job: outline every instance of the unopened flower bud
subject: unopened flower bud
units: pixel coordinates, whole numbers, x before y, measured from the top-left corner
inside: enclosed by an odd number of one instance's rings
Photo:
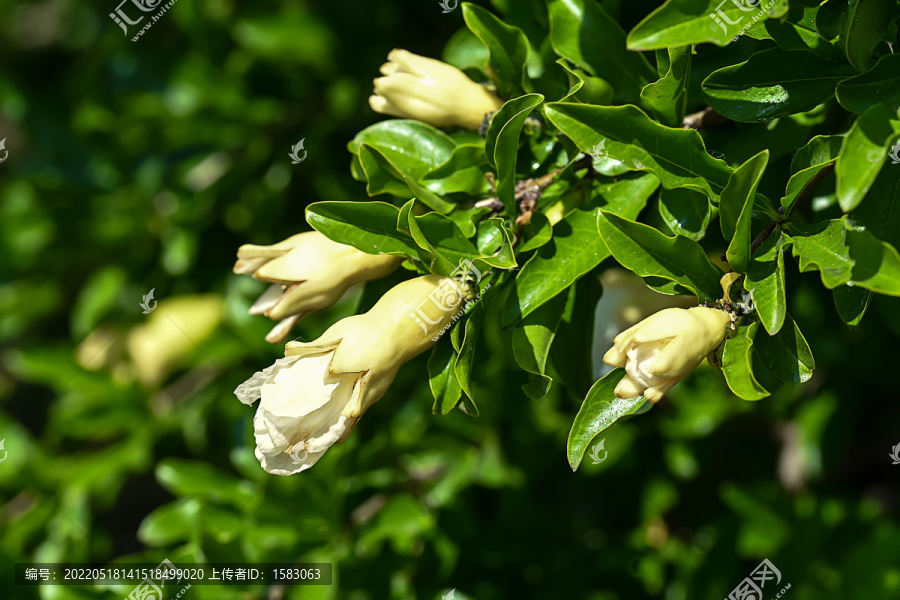
[[[656,313],[616,336],[613,347],[603,356],[604,362],[616,367],[624,367],[627,373],[615,388],[616,397],[622,398],[645,397],[652,402],[658,402],[671,388],[699,365],[701,361],[721,344],[725,337],[730,318],[726,312],[708,307],[694,307],[689,309],[677,308],[667,308]]]
[[[457,126],[472,130],[478,130],[487,114],[497,110],[503,105],[503,101],[482,86],[468,78],[462,71],[446,63],[414,54],[404,50],[395,49],[388,55],[388,61],[379,69],[384,76],[374,80],[375,93],[369,99],[370,106],[377,112],[398,117],[419,120],[437,127]]]
[[[433,346],[437,334],[464,306],[463,291],[455,279],[429,275],[403,282],[390,290],[366,313],[342,319],[329,328],[318,340],[306,343],[292,342],[287,344],[284,357],[239,386],[234,392],[240,401],[248,405],[261,399],[254,421],[257,457],[267,472],[279,475],[288,475],[308,469],[335,443],[345,438],[365,411],[384,395],[401,365]]]
[[[313,231],[295,235],[279,243],[268,246],[244,245],[238,250],[234,273],[252,274],[254,278],[274,284],[250,308],[250,314],[262,314],[279,322],[265,338],[272,343],[283,343],[298,320],[309,313],[326,308],[338,300],[352,285],[386,276],[398,267],[404,258],[391,255],[371,255],[345,245],[334,242],[320,233]]]

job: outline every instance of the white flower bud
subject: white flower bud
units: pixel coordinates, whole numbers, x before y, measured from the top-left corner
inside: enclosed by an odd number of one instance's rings
[[[440,61],[416,55],[407,51],[394,49],[388,56],[388,61],[379,69],[384,76],[374,80],[375,93],[369,99],[370,107],[377,112],[398,117],[419,120],[437,127],[457,126],[472,130],[478,130],[486,114],[496,111],[503,105],[503,101],[482,86],[469,79],[461,70]]]
[[[244,245],[238,250],[234,273],[252,274],[254,278],[274,283],[251,307],[250,314],[262,314],[279,322],[265,338],[272,343],[283,343],[298,320],[311,312],[326,308],[338,300],[352,285],[386,276],[398,267],[404,258],[390,255],[371,255],[345,245],[334,242],[318,232],[313,231],[295,235],[277,244],[269,246]]]
[[[404,282],[391,289],[366,313],[342,319],[329,328],[319,339],[309,343],[291,342],[287,344],[284,357],[268,368],[256,374],[236,389],[234,394],[246,405],[261,400],[254,419],[257,457],[266,471],[278,475],[290,475],[310,468],[331,445],[347,436],[365,411],[385,394],[401,365],[435,344],[433,338],[463,307],[463,291],[454,279],[429,275]]]
[[[652,402],[657,402],[677,383],[696,368],[704,358],[717,348],[723,341],[730,321],[729,315],[725,311],[704,307],[694,307],[689,309],[677,308],[668,308],[658,312],[616,336],[613,347],[604,355],[603,361],[613,366],[625,368],[627,373],[615,388],[615,395],[620,398],[634,398],[642,395]]]

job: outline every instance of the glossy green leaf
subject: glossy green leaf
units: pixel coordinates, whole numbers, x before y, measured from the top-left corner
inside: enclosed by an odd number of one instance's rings
[[[788,9],[788,2],[779,0],[766,10],[762,9],[762,3],[752,6],[736,1],[730,2],[718,0],[669,0],[645,18],[627,36],[628,48],[634,50],[651,50],[682,46],[706,42],[710,42],[720,46],[725,46],[746,27],[759,20],[784,16]]]
[[[753,349],[754,339],[759,323],[753,322],[746,325],[741,325],[733,336],[726,339],[723,345],[722,358],[722,369],[727,385],[737,396],[745,400],[756,401],[771,394],[758,382],[753,372]]]
[[[517,216],[517,208],[515,200],[516,168],[520,134],[525,121],[531,113],[543,100],[543,96],[536,94],[530,94],[508,101],[495,115],[486,135],[485,151],[489,161],[497,170],[497,197],[504,205],[507,216],[513,219]]]
[[[729,179],[726,187],[722,193],[719,208],[719,217],[721,230],[725,240],[731,240],[735,235],[735,231],[739,218],[748,202],[755,202],[757,188],[768,163],[769,155],[768,151],[763,151],[749,159],[737,169],[733,173]]]
[[[484,176],[487,170],[487,162],[483,145],[479,144],[462,144],[455,147],[449,159],[420,178],[420,183],[436,194],[464,193],[470,196],[476,196],[489,195],[490,188]]]
[[[174,543],[191,539],[194,535],[199,523],[199,515],[202,505],[196,498],[182,499],[160,506],[142,520],[136,536],[144,543],[150,546],[166,546]]]
[[[435,400],[433,408],[433,413],[446,415],[456,407],[461,397],[462,390],[455,372],[457,354],[450,342],[441,340],[434,347],[428,361],[429,385]]]
[[[535,253],[522,268],[515,281],[515,290],[510,294],[504,309],[502,322],[504,326],[513,324],[570,286],[583,275],[598,265],[609,253],[603,241],[597,234],[596,219],[601,206],[611,211],[635,219],[658,184],[652,175],[643,175],[610,184],[599,186],[589,208],[575,208],[554,226],[552,239]]]
[[[536,249],[550,241],[552,234],[552,226],[546,216],[541,213],[536,212],[532,214],[530,222],[525,227],[523,233],[524,242],[517,248],[519,252],[525,252]]]
[[[577,470],[592,440],[622,417],[644,413],[652,407],[652,403],[641,397],[626,399],[618,399],[614,393],[615,388],[625,374],[625,370],[618,367],[599,380],[592,386],[575,418],[567,440],[567,455],[569,464],[573,471]]]
[[[710,204],[706,195],[686,188],[679,188],[672,190],[663,189],[660,194],[659,207],[660,215],[672,231],[676,234],[697,241],[703,238],[711,216]]]
[[[452,138],[440,130],[420,121],[404,119],[388,119],[374,124],[360,131],[348,145],[348,151],[358,155],[360,147],[364,144],[377,149],[394,164],[401,168],[413,178],[417,180],[450,159],[457,144]]]
[[[566,303],[566,294],[560,294],[527,316],[515,327],[512,337],[512,346],[516,363],[533,376],[523,389],[527,396],[533,399],[544,398],[553,380],[545,374],[547,358]]]
[[[751,257],[751,230],[756,193],[754,184],[745,200],[734,226],[734,232],[726,252],[726,257],[729,264],[737,273],[747,274]],[[767,149],[747,161],[748,164],[757,164],[760,173],[766,168],[769,154]]]
[[[786,312],[785,270],[785,239],[780,230],[776,230],[757,250],[750,262],[744,283],[744,288],[751,292],[757,315],[769,335],[777,333],[783,325]]]
[[[624,267],[645,278],[648,284],[659,292],[670,294],[693,293],[703,302],[715,300],[721,296],[719,281],[723,272],[709,261],[701,246],[693,241],[681,236],[667,237],[657,230],[647,225],[631,221],[611,213],[601,211],[597,221],[599,231],[613,257]]]
[[[482,297],[467,313],[464,328],[464,336],[460,344],[459,353],[454,369],[455,374],[462,389],[471,401],[471,405],[477,413],[472,385],[472,373],[476,348],[479,336],[483,328],[483,324],[486,313],[486,304],[492,294],[491,290],[485,291]]]
[[[320,202],[309,205],[306,211],[306,220],[315,229],[334,241],[351,246],[370,254],[379,254],[384,253],[418,257],[417,245],[410,235],[397,229],[397,225],[400,209],[388,203],[374,202]]]
[[[832,41],[839,37],[845,28],[850,5],[848,1],[844,0],[827,0],[822,2],[816,15],[815,22],[816,29],[822,37],[827,40]]]
[[[846,136],[835,169],[837,181],[836,191],[839,204],[844,212],[849,212],[858,206],[865,197],[882,168],[887,157],[896,132],[900,131],[900,120],[882,104],[872,106],[859,116]]]
[[[545,114],[553,124],[576,143],[582,152],[593,154],[595,147],[601,144],[609,156],[631,165],[641,162],[642,168],[655,174],[666,189],[685,187],[706,194],[714,204],[718,204],[718,198],[733,170],[724,162],[710,157],[698,131],[668,128],[658,124],[635,106],[606,107],[564,103],[550,103],[545,106]]]
[[[616,21],[607,14],[599,3],[589,0],[553,0],[549,3],[550,23],[550,40],[556,53],[612,85],[620,98],[636,100],[642,87],[653,78],[653,70],[641,54],[627,51],[625,33]]]
[[[468,28],[484,43],[490,54],[486,67],[487,72],[496,86],[501,98],[510,99],[519,96],[525,91],[530,91],[525,69],[529,46],[525,35],[517,28],[506,24],[484,8],[465,2],[462,6],[462,14]]]
[[[868,231],[855,229],[844,219],[827,221],[810,225],[790,225],[795,257],[799,257],[801,272],[819,270],[824,286],[830,289],[849,284],[879,293],[900,296],[900,256],[894,247],[878,239]]]
[[[359,160],[368,180],[367,192],[371,195],[377,195],[381,193],[389,193],[403,197],[414,196],[433,209],[446,213],[451,211],[456,206],[419,184],[415,173],[405,171],[402,164],[395,164],[376,148],[364,144],[359,147],[358,154]],[[397,187],[400,183],[404,184],[408,191]]]
[[[839,156],[843,138],[839,136],[817,136],[797,152],[791,164],[791,176],[786,187],[785,195],[781,200],[781,204],[786,213],[790,212],[799,195],[807,185],[821,170],[834,161]]]
[[[710,106],[722,115],[739,122],[756,123],[811,110],[833,97],[835,87],[839,82],[856,74],[855,70],[849,65],[822,59],[811,53],[799,51],[786,51],[779,48],[754,53],[747,61],[720,69],[710,74],[702,83],[702,91]]]
[[[843,35],[843,41],[848,60],[858,71],[865,71],[871,62],[873,50],[884,37],[888,30],[896,2],[895,0],[850,0],[850,6]]]
[[[758,40],[772,39],[782,50],[812,52],[824,58],[836,60],[843,60],[843,52],[834,44],[823,38],[815,28],[815,22],[811,19],[806,19],[799,23],[792,22],[783,19],[779,20],[771,19],[758,22],[747,30],[747,35]],[[818,7],[801,6],[800,9],[809,9],[807,13],[811,12],[813,16],[817,13]],[[794,12],[795,5],[791,4],[791,12]]]
[[[887,54],[879,59],[877,63],[870,69],[856,76],[839,83],[836,90],[837,101],[847,110],[856,113],[862,113],[876,104],[883,104],[889,107],[896,107],[900,102],[900,54]]]
[[[776,334],[771,336],[760,334],[754,338],[754,347],[763,364],[778,378],[783,381],[801,383],[809,381],[815,367],[815,362],[809,345],[791,316],[787,313],[784,325]]]
[[[661,79],[644,87],[640,93],[642,104],[648,108],[662,124],[672,127],[682,127],[687,101],[687,84],[690,76],[691,56],[692,46],[686,46],[667,49],[669,69]]]
[[[602,78],[591,76],[583,70],[569,65],[566,59],[560,59],[556,62],[568,73],[570,89],[559,101],[578,102],[590,104],[607,105],[613,102],[615,92],[612,86]]]
[[[478,251],[453,222],[442,215],[432,212],[417,217],[413,208],[414,200],[410,200],[405,207],[404,213],[407,217],[408,229],[413,239],[420,248],[425,251],[427,257],[423,256],[426,267],[431,273],[448,276],[456,269],[464,258],[476,255]],[[428,231],[427,235],[423,232],[423,228]]]
[[[569,393],[577,397],[585,396],[594,382],[592,354],[594,341],[594,326],[597,304],[603,292],[599,277],[593,271],[568,288],[566,302],[551,350],[550,359],[558,379],[567,389]]]
[[[846,325],[854,329],[858,326],[862,318],[866,312],[872,299],[873,293],[870,291],[859,287],[839,286],[832,291],[834,304],[839,315]]]

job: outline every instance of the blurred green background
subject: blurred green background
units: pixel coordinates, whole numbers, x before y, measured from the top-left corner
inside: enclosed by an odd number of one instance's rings
[[[231,274],[236,248],[243,243],[269,244],[306,229],[304,207],[317,200],[364,200],[364,186],[350,178],[347,141],[377,119],[366,100],[378,67],[394,46],[438,58],[446,41],[464,25],[459,9],[443,15],[437,1],[234,2],[230,0],[180,0],[135,43],[108,17],[116,1],[0,0],[0,131],[10,155],[0,166],[0,433],[7,454],[0,466],[0,597],[7,598],[124,598],[131,589],[12,585],[12,564],[27,561],[106,562],[122,558],[149,562],[314,561],[335,563],[335,584],[329,587],[193,586],[183,597],[195,599],[436,599],[455,588],[457,599],[537,598],[721,600],[765,557],[781,571],[788,599],[900,598],[899,469],[888,455],[900,438],[896,369],[900,301],[877,296],[857,331],[843,326],[816,274],[788,273],[790,309],[816,354],[817,370],[810,384],[786,387],[756,404],[737,400],[712,368],[703,366],[651,411],[603,434],[608,460],[570,471],[565,456],[566,436],[584,393],[555,386],[547,398],[533,403],[519,389],[526,380],[504,353],[499,324],[488,322],[476,378],[481,417],[432,415],[424,356],[403,367],[388,394],[367,413],[347,442],[334,447],[312,470],[287,478],[267,475],[253,456],[252,409],[237,402],[231,390],[282,353],[262,340],[272,323],[245,313],[265,284]],[[308,341],[357,308],[359,293],[301,322],[294,335]],[[542,2],[508,2],[486,5],[526,30],[545,15]],[[655,6],[644,1],[621,16],[626,30]],[[287,152],[304,138],[307,160],[292,166]],[[145,316],[138,303],[153,288],[159,309]],[[622,2],[603,3],[614,15]]]

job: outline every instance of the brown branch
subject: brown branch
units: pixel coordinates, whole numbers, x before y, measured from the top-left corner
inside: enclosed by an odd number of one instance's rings
[[[823,179],[834,170],[836,162],[832,161],[824,166],[820,171],[813,176],[800,192],[788,211],[785,215],[783,207],[778,209],[783,216],[777,220],[772,220],[751,243],[751,255],[760,247],[777,227],[783,227],[790,217],[795,207],[806,199]]]
[[[685,116],[683,120],[683,129],[691,129],[698,130],[709,126],[722,124],[730,122],[730,119],[714,111],[710,106],[702,110]]]

